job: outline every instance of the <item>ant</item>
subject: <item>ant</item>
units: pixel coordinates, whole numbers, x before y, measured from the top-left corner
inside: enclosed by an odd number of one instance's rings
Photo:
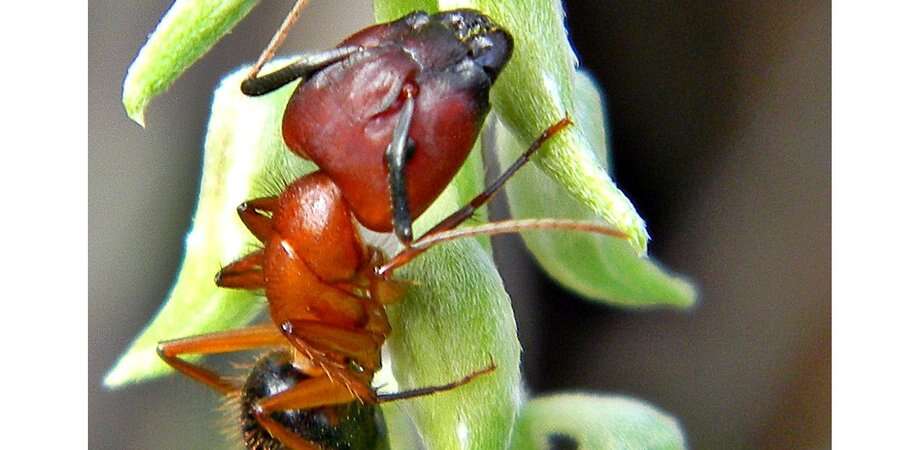
[[[429,15],[419,12],[357,32],[333,50],[305,57],[285,68],[259,78],[250,75],[241,89],[259,96],[298,78],[304,78],[289,102],[283,120],[283,135],[292,151],[315,162],[321,169],[297,179],[276,196],[250,200],[237,207],[241,220],[264,247],[224,267],[214,280],[219,287],[265,291],[271,320],[269,324],[162,342],[157,349],[161,358],[178,371],[226,396],[242,392],[245,428],[255,429],[244,441],[251,448],[269,448],[277,443],[296,449],[315,449],[322,445],[336,446],[334,439],[314,438],[303,424],[313,414],[337,415],[340,408],[359,403],[364,410],[384,401],[426,395],[458,386],[494,369],[493,365],[452,384],[392,394],[378,394],[371,386],[374,375],[381,367],[381,348],[391,330],[384,306],[401,300],[406,283],[392,279],[392,273],[437,243],[469,236],[519,232],[526,229],[564,229],[600,233],[622,238],[625,234],[596,224],[558,219],[510,220],[458,229],[549,139],[572,124],[567,117],[547,128],[520,157],[480,194],[414,241],[410,224],[436,199],[462,165],[488,111],[488,91],[512,53],[512,37],[477,11],[459,10]],[[263,357],[242,387],[204,367],[181,358],[186,354],[207,355],[268,348],[288,348]],[[389,260],[381,250],[364,244],[357,225],[380,231],[394,231],[406,246]],[[284,418],[292,414],[307,418],[294,423]]]

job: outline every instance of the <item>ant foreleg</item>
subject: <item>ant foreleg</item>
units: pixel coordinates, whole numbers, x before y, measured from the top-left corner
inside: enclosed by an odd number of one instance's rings
[[[287,344],[280,331],[270,325],[249,327],[242,329],[195,336],[161,342],[157,345],[157,354],[170,366],[185,375],[223,394],[240,390],[240,386],[226,380],[218,374],[197,364],[191,363],[181,359],[180,355],[190,354],[207,355],[234,352]]]
[[[273,91],[299,78],[306,78],[323,69],[346,58],[362,49],[358,46],[347,46],[305,55],[289,65],[260,77],[249,77],[241,83],[241,92],[249,96],[260,96]]]
[[[245,256],[221,269],[216,275],[215,281],[216,285],[220,287],[253,290],[264,288],[265,282],[262,270],[263,252],[261,249]]]
[[[412,240],[412,221],[409,209],[404,169],[408,158],[413,148],[414,144],[410,142],[408,137],[412,118],[413,117],[415,100],[411,93],[404,89],[405,99],[396,126],[393,131],[392,140],[385,152],[385,157],[388,169],[391,204],[392,208],[394,232],[398,238],[404,245],[408,245]]]

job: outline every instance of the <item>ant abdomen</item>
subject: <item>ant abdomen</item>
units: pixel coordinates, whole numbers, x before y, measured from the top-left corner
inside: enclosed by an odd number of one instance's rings
[[[289,431],[328,450],[370,450],[386,448],[386,429],[381,411],[377,404],[365,404],[355,401],[346,404],[305,410],[290,410],[274,412],[271,417]],[[293,365],[291,355],[287,350],[272,351],[260,357],[249,373],[240,393],[240,426],[241,436],[247,449],[256,450],[279,450],[288,448],[270,435],[257,420],[252,411],[253,406],[258,400],[272,396],[284,391],[301,381],[308,378]]]

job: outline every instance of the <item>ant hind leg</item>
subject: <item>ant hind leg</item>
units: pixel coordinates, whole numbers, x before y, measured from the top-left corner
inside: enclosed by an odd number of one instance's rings
[[[273,413],[286,410],[302,410],[344,404],[358,400],[357,396],[344,386],[325,377],[317,377],[304,380],[273,396],[262,399],[252,406],[252,411],[257,421],[276,439],[290,448],[295,449],[312,449],[319,450],[319,447],[289,430],[272,418]]]

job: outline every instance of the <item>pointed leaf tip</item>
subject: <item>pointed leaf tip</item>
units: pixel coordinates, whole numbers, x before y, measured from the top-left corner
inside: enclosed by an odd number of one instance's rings
[[[662,306],[684,308],[692,306],[696,300],[697,294],[691,283],[680,277],[671,274],[651,259],[636,255],[632,246],[622,240],[598,235],[573,233],[525,233],[522,239],[545,271],[564,286],[587,298],[619,306],[641,308]],[[507,183],[506,191],[511,213],[516,218],[558,217],[591,221],[606,221],[606,216],[599,214],[574,198],[569,191],[536,168],[526,166]],[[574,105],[573,118],[587,133],[590,148],[595,150],[595,161],[605,169],[608,163],[608,151],[604,113],[600,91],[587,74],[579,71],[576,75],[576,100]],[[504,165],[508,164],[520,154],[524,147],[501,122],[493,123],[492,137],[483,141],[493,148]]]
[[[209,50],[241,20],[249,13],[259,0],[177,0],[166,13],[129,68],[123,86],[122,101],[128,117],[145,128],[144,111],[152,99],[163,92],[186,70]]]

